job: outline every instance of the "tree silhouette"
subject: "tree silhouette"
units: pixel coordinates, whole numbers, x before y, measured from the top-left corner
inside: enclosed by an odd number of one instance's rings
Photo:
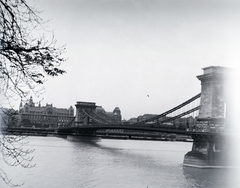
[[[32,159],[33,161],[33,157],[31,154],[35,151],[32,149],[27,149],[23,147],[29,142],[25,141],[26,136],[24,136],[12,133],[10,134],[5,132],[6,128],[17,125],[18,118],[17,117],[18,113],[16,110],[12,109],[1,109],[1,117],[0,115],[2,125],[1,130],[2,134],[0,137],[0,148],[1,160],[3,160],[7,165],[15,167],[20,166],[24,168],[31,168],[35,166],[35,164],[31,164]],[[11,179],[9,179],[7,175],[4,171],[4,170],[0,168],[0,176],[4,182],[10,186],[15,187],[22,185],[23,184],[14,184]]]
[[[54,77],[65,73],[65,71],[59,68],[60,64],[65,61],[62,54],[65,53],[65,46],[56,46],[56,41],[53,37],[48,41],[43,33],[40,37],[34,37],[38,31],[43,29],[44,21],[39,17],[40,12],[29,6],[25,0],[0,0],[0,94],[2,99],[3,95],[10,103],[14,96],[18,96],[23,100],[33,93],[38,95],[43,88],[43,84],[48,76]],[[0,160],[4,161],[11,166],[21,166],[25,168],[34,167],[31,164],[32,159],[31,155],[33,151],[22,148],[25,144],[23,136],[5,134],[4,129],[0,126],[2,134],[0,134],[0,152],[2,156]],[[0,123],[6,126],[10,126],[15,117],[16,112],[3,109],[1,104],[2,116]],[[4,182],[11,186],[20,186],[17,184],[13,184],[3,169],[0,168],[0,176]]]
[[[36,11],[32,7],[28,6],[25,0],[0,0],[0,39],[1,43],[0,48],[0,59],[1,81],[2,93],[8,97],[12,97],[13,94],[16,94],[22,98],[26,98],[30,93],[31,91],[38,95],[40,89],[36,86],[42,85],[46,80],[46,76],[57,76],[66,72],[57,67],[65,60],[62,55],[65,51],[64,46],[60,47],[56,47],[56,41],[53,37],[49,42],[44,35],[38,38],[33,37],[35,31],[40,29],[44,23],[40,17],[38,16],[40,12]]]

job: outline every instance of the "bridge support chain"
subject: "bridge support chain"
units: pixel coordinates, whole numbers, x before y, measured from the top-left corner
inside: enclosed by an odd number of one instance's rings
[[[236,167],[237,157],[238,156],[232,153],[234,153],[231,147],[230,147],[232,144],[230,140],[227,136],[219,135],[192,135],[192,137],[194,141],[192,146],[192,150],[186,154],[185,153],[183,165],[184,166],[199,168],[227,168]]]

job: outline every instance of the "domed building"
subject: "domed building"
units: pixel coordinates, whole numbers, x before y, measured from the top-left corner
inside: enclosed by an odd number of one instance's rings
[[[120,107],[115,107],[115,109],[111,112],[107,112],[101,107],[103,106],[97,106],[95,111],[96,113],[97,114],[102,118],[108,121],[109,122],[119,124],[121,123],[122,116],[121,118],[121,112],[119,108]]]
[[[95,111],[96,111],[97,114],[105,114],[106,113],[102,106],[97,106]]]

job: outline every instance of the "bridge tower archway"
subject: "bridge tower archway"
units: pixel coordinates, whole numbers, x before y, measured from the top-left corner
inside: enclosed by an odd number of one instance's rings
[[[90,125],[92,121],[92,120],[87,114],[90,112],[95,111],[97,106],[96,107],[96,103],[92,102],[77,102],[76,107],[76,114],[75,125],[77,126],[86,125]]]

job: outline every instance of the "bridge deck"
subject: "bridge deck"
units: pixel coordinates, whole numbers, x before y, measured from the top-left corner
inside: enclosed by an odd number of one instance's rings
[[[59,133],[68,132],[72,132],[77,131],[75,132],[82,131],[94,131],[108,129],[112,129],[116,130],[118,129],[136,131],[153,132],[157,132],[173,134],[193,135],[206,135],[210,136],[219,135],[223,133],[206,132],[190,131],[176,129],[162,128],[153,127],[139,126],[133,126],[127,125],[129,126],[123,125],[116,125],[104,124],[102,125],[85,125],[76,127],[60,128],[58,130]]]

